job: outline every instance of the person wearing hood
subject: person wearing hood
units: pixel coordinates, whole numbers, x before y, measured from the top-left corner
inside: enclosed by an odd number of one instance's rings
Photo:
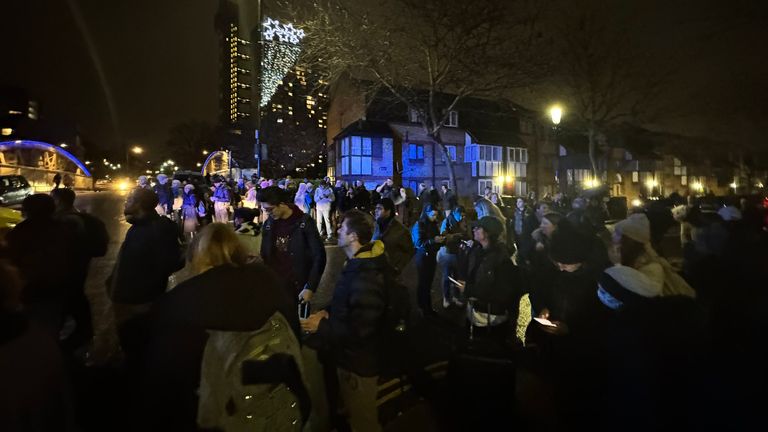
[[[418,284],[417,293],[418,305],[425,316],[434,316],[436,313],[432,307],[431,294],[431,289],[436,267],[436,256],[439,249],[445,242],[445,237],[440,235],[437,221],[438,213],[437,207],[427,204],[424,208],[421,216],[411,229],[411,235],[413,243],[416,249],[416,263],[418,275]]]
[[[292,202],[290,193],[277,187],[269,187],[259,191],[257,198],[268,218],[263,225],[262,230],[261,256],[267,266],[285,279],[285,288],[292,299],[310,301],[320,282],[326,263],[326,251],[322,240],[312,219]]]
[[[180,211],[183,203],[183,190],[182,183],[179,179],[174,179],[171,184],[171,192],[173,199],[173,203],[172,207],[174,214],[178,217]]]
[[[157,183],[153,188],[153,190],[158,197],[158,205],[156,209],[159,215],[164,216],[169,216],[172,214],[173,204],[173,195],[171,190],[171,186],[168,182],[168,176],[164,174],[157,174]]]
[[[663,295],[683,295],[695,298],[695,292],[667,261],[658,255],[651,245],[650,222],[644,213],[635,213],[615,225],[614,230],[613,241],[619,252],[621,259],[621,264],[634,268],[645,274],[656,287],[660,289]]]
[[[329,350],[336,363],[341,401],[347,409],[351,431],[380,431],[376,402],[380,365],[378,360],[381,347],[381,334],[386,306],[386,293],[385,289],[386,273],[391,271],[385,253],[385,245],[379,240],[372,240],[374,224],[369,215],[356,210],[351,210],[344,215],[338,234],[338,244],[345,252],[347,261],[335,288],[330,308],[311,315],[301,322],[302,329],[311,334],[308,344],[323,347]]]
[[[185,237],[191,237],[196,231],[199,225],[198,218],[199,211],[202,207],[203,213],[201,217],[205,216],[205,207],[201,200],[198,198],[197,193],[193,184],[188,184],[184,186],[182,197],[182,203],[181,212],[183,231]]]
[[[221,176],[217,175],[213,177],[214,191],[211,200],[214,204],[214,208],[215,222],[228,223],[229,219],[228,211],[228,207],[230,203],[230,192],[224,180]]]
[[[394,268],[395,276],[399,276],[405,267],[410,261],[414,255],[415,249],[412,242],[407,228],[398,221],[395,216],[395,206],[392,200],[388,198],[384,198],[377,203],[375,207],[374,214],[376,218],[373,239],[383,241],[390,263]]]
[[[298,185],[298,189],[294,197],[294,203],[296,207],[304,213],[309,214],[309,207],[307,204],[306,196],[307,194],[307,184],[300,182]]]

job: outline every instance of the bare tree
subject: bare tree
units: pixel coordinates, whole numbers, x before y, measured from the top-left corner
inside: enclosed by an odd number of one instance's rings
[[[556,72],[553,82],[556,86],[552,92],[565,99],[569,125],[584,132],[588,139],[590,162],[594,178],[600,177],[595,155],[598,139],[611,129],[624,123],[644,124],[653,121],[657,115],[670,113],[670,106],[662,106],[664,92],[675,73],[676,67],[673,57],[661,51],[647,39],[639,39],[637,35],[646,33],[639,27],[636,17],[627,17],[611,9],[610,2],[583,0],[568,4],[568,10],[573,12],[555,17],[551,31]]]
[[[378,93],[383,87],[398,101],[417,113],[425,134],[439,146],[445,157],[452,189],[457,192],[453,163],[440,133],[452,109],[466,97],[499,97],[513,88],[527,86],[540,75],[546,60],[536,52],[540,41],[536,26],[540,3],[523,0],[487,0],[438,2],[415,0],[384,0],[377,5],[353,0],[316,0],[302,24],[307,34],[304,43],[303,62],[324,73],[326,81],[332,85],[339,80],[352,77],[371,84],[367,90]]]

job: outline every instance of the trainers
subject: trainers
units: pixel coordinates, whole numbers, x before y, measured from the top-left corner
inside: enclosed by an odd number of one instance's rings
[[[442,302],[443,308],[448,309],[452,304],[453,303],[449,300],[445,299],[444,298]]]

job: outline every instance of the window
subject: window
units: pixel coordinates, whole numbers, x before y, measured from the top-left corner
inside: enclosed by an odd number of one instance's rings
[[[491,188],[492,192],[499,193],[500,193],[500,189],[499,185],[494,185],[493,180],[478,179],[478,195],[483,195],[485,192],[486,187]]]
[[[409,108],[408,112],[409,120],[412,123],[416,123],[420,122],[420,117],[418,110],[417,110],[413,108]]]
[[[409,144],[408,151],[408,156],[409,160],[413,160],[424,161],[424,146],[420,144]]]
[[[508,148],[508,162],[513,162],[528,163],[528,153],[527,149],[523,148]]]
[[[561,145],[559,147],[559,156],[567,156],[567,151],[565,147]]]
[[[632,182],[635,183],[639,182],[639,175],[638,171],[633,171],[632,174]]]
[[[625,160],[629,161],[633,160],[633,157],[631,153],[627,151],[625,151],[624,154]]]
[[[451,145],[447,145],[445,146],[450,155],[451,159],[452,162],[456,162],[457,158],[457,150],[456,146]],[[444,163],[445,161],[445,155],[441,150],[441,159]]]
[[[450,127],[458,127],[458,112],[453,110],[449,112],[445,122],[444,125]]]
[[[683,176],[687,175],[687,170],[686,166],[683,166],[680,160],[674,157],[673,162],[673,174],[679,176]]]
[[[355,136],[344,138],[341,145],[341,153],[342,175],[370,175],[372,172],[371,153],[372,151],[371,138],[365,137]]]

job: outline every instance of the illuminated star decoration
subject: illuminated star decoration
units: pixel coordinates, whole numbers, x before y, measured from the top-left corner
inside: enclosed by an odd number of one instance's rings
[[[276,91],[278,86],[289,70],[295,65],[301,50],[299,43],[305,35],[304,31],[296,28],[291,23],[283,24],[269,17],[262,23],[263,53],[261,62],[262,70],[262,88],[260,106],[266,106]]]

